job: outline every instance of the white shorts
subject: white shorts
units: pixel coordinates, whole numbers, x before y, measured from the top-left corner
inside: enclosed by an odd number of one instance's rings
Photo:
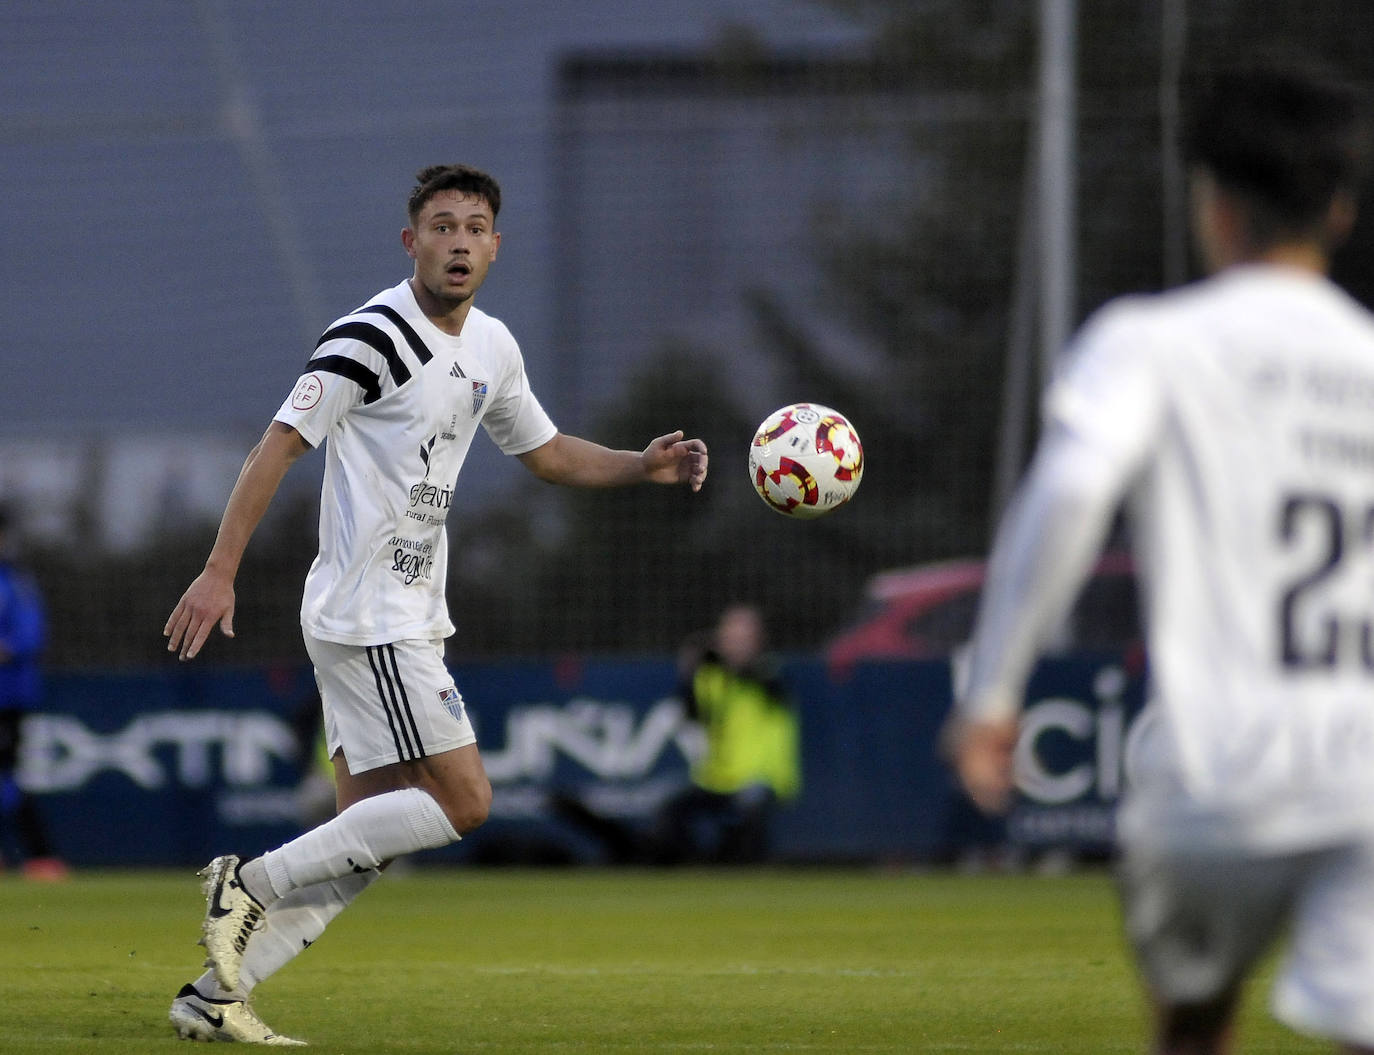
[[[1149,987],[1168,1004],[1210,1003],[1235,989],[1270,946],[1287,931],[1288,945],[1272,997],[1273,1014],[1295,1030],[1350,1044],[1374,1046],[1374,844],[1343,846],[1275,857],[1128,850],[1120,867],[1126,927]]]
[[[452,677],[443,661],[443,641],[410,640],[375,646],[356,646],[318,640],[306,633],[305,638],[322,701],[325,734],[330,758],[342,748],[350,773],[358,773],[392,763],[416,760],[475,743],[476,737]]]

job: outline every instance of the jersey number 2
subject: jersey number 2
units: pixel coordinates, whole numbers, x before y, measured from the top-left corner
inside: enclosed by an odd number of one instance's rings
[[[1339,504],[1328,496],[1313,494],[1290,495],[1281,506],[1279,529],[1280,542],[1289,547],[1297,545],[1302,537],[1311,532],[1317,532],[1317,558],[1282,591],[1279,610],[1281,662],[1285,668],[1296,670],[1334,669],[1342,659],[1342,641],[1349,638],[1346,617],[1334,610],[1318,613],[1317,632],[1301,641],[1298,630],[1299,614],[1307,605],[1316,601],[1313,591],[1335,574],[1347,554],[1347,521]],[[1374,628],[1367,613],[1354,627],[1358,639],[1359,661],[1365,670],[1374,670]],[[1361,549],[1374,547],[1374,506],[1363,509],[1357,530]]]

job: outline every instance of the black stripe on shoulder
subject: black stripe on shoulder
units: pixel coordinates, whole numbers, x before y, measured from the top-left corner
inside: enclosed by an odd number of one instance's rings
[[[381,315],[393,323],[406,340],[421,365],[428,363],[433,357],[427,346],[416,332],[399,312],[387,305],[375,304],[364,307],[354,314],[369,313]]]
[[[348,321],[333,327],[323,334],[316,345],[317,349],[326,342],[337,339],[352,339],[366,344],[381,354],[387,363],[394,383],[398,388],[410,380],[411,374],[396,348],[394,341],[385,331],[369,323],[360,321]]]
[[[364,403],[371,403],[380,398],[380,379],[378,375],[359,362],[346,356],[324,355],[311,360],[307,367],[308,371],[320,371],[335,374],[353,381],[362,388],[364,395]]]

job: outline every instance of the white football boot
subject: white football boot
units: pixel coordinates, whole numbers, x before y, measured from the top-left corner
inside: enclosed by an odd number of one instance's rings
[[[213,999],[202,996],[189,982],[182,987],[171,1005],[169,1019],[182,1039],[214,1042],[218,1041],[239,1042],[275,1046],[306,1046],[306,1042],[276,1034],[259,1018],[246,1001]]]
[[[264,916],[264,908],[244,889],[238,874],[239,858],[232,854],[218,857],[197,874],[205,877],[202,888],[208,904],[202,926],[202,943],[206,948],[208,956],[205,965],[213,968],[220,986],[228,992],[238,988],[243,955],[248,941],[254,931],[260,926]]]

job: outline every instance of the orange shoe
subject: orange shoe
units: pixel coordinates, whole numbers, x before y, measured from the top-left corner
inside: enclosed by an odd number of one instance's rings
[[[60,859],[56,857],[43,857],[26,860],[23,865],[23,874],[28,879],[38,881],[55,882],[64,880],[68,878],[70,871],[69,867]]]

